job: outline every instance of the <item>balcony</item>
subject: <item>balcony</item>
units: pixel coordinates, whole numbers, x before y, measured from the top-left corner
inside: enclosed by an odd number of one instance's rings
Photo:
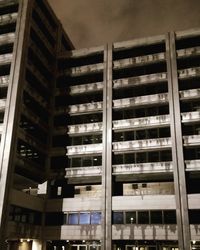
[[[199,171],[200,169],[200,160],[186,160],[185,163],[186,167],[186,171]]]
[[[66,168],[66,173],[65,177],[67,178],[80,177],[85,177],[100,176],[102,172],[102,170],[100,166],[90,166],[92,167],[88,167],[72,168]]]
[[[0,99],[0,111],[4,111],[5,109],[6,103],[6,99]]]
[[[101,132],[103,130],[103,126],[102,122],[98,122],[100,123],[92,123],[84,124],[72,125],[68,126],[68,133],[69,135],[78,134],[93,133],[97,132]]]
[[[6,76],[1,76],[0,79],[0,88],[3,87],[7,87],[9,83],[9,75],[4,75]]]
[[[200,120],[200,111],[196,111],[194,112],[189,112],[181,113],[181,117],[182,123],[197,122],[199,122]]]
[[[70,95],[74,95],[93,92],[100,91],[104,90],[103,89],[103,82],[96,82],[94,83],[86,84],[71,86],[70,89]]]
[[[191,135],[189,136],[183,136],[183,142],[184,146],[199,146],[200,144],[200,135]]]
[[[17,19],[18,13],[10,13],[8,14],[0,15],[0,27],[7,24],[11,23],[15,23]]]
[[[159,93],[161,94],[148,95],[144,96],[140,96],[131,98],[127,98],[121,99],[113,100],[113,108],[117,109],[120,108],[126,108],[138,106],[141,106],[153,104],[160,104],[167,103],[168,101],[168,94],[166,93]]]
[[[95,113],[99,111],[102,111],[103,107],[103,102],[94,102],[92,103],[87,103],[74,105],[70,105],[69,108],[69,114],[74,115],[82,113]]]
[[[52,240],[77,240],[77,238],[80,240],[100,240],[102,236],[102,229],[101,231],[102,226],[100,225],[65,225],[61,226],[51,226],[47,227],[47,225],[44,229],[44,239],[47,240],[51,239]]]
[[[0,123],[0,136],[2,134],[3,130],[3,123]]]
[[[145,163],[129,164],[113,165],[113,175],[120,175],[133,174],[152,173],[160,173],[171,172],[173,171],[173,167],[172,162],[152,162],[150,163]]]
[[[178,50],[177,52],[177,56],[178,58],[182,58],[192,56],[199,56],[200,54],[200,47],[198,46],[196,47],[189,48]]]
[[[180,99],[183,100],[194,99],[198,98],[199,100],[200,96],[200,89],[188,89],[190,90],[179,91]]]
[[[171,147],[171,138],[159,138],[155,139],[137,140],[132,141],[114,142],[113,145],[113,151],[116,153],[122,153],[125,151],[138,151],[138,150],[142,151],[160,149],[170,149]]]
[[[12,60],[12,53],[8,53],[10,54],[4,54],[0,55],[0,66],[7,65],[5,64],[10,64]]]
[[[77,67],[73,67],[69,69],[65,70],[65,72],[67,75],[76,76],[84,74],[95,73],[102,72],[104,68],[104,64],[102,63],[98,63],[96,64],[86,65]]]
[[[103,145],[101,144],[90,144],[86,145],[71,146],[67,146],[67,154],[65,155],[71,156],[80,155],[84,155],[101,154],[102,153]]]
[[[136,240],[134,239],[141,240],[178,240],[178,234],[177,225],[173,224],[167,224],[161,225],[157,224],[153,225],[140,224],[136,225],[131,224],[127,224],[125,225],[112,225],[112,239],[115,240],[121,240],[122,238],[125,240]]]
[[[160,116],[154,116],[139,118],[129,119],[113,121],[113,128],[114,130],[118,130],[139,129],[153,127],[160,127],[169,125],[170,121],[170,119],[169,115],[162,115]]]
[[[113,81],[113,88],[117,88],[128,87],[140,85],[151,83],[159,83],[167,80],[167,73],[158,73],[154,74],[144,75],[140,76],[127,78],[118,79]]]
[[[115,69],[119,69],[134,66],[146,64],[153,63],[166,60],[165,59],[165,53],[158,53],[154,54],[141,56],[125,59],[123,59],[115,61],[114,62],[113,68]]]
[[[8,34],[4,34],[0,35],[0,46],[12,43],[14,43],[15,37],[15,33],[6,33]]]
[[[178,78],[181,79],[185,79],[195,77],[199,77],[200,75],[200,67],[196,67],[194,68],[190,68],[179,70],[178,71]]]

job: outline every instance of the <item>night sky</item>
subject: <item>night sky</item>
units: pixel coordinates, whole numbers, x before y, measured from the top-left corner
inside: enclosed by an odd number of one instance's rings
[[[110,42],[122,41],[142,37],[163,34],[174,29],[176,31],[200,27],[200,0],[48,0],[53,9],[63,25],[65,30],[76,48],[82,48],[103,45]]]

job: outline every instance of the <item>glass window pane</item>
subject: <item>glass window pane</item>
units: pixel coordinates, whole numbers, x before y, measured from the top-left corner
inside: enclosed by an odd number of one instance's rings
[[[98,166],[102,165],[102,157],[100,156],[94,156],[93,159],[93,166]]]
[[[81,145],[82,143],[82,137],[72,137],[72,145]]]
[[[151,219],[151,224],[162,224],[162,211],[150,211]]]
[[[76,213],[69,213],[68,218],[68,224],[72,225],[77,224],[78,224],[78,214]]]
[[[126,224],[135,224],[136,222],[136,212],[127,212],[125,213],[126,217]]]
[[[91,224],[101,224],[101,212],[91,212]]]
[[[125,154],[125,164],[135,163],[135,154],[133,153],[131,154]]]
[[[123,224],[124,223],[123,218],[123,212],[113,212],[113,224]]]
[[[91,135],[89,136],[84,136],[83,139],[83,145],[88,144],[94,143],[93,142],[93,140]]]
[[[138,214],[138,224],[149,224],[149,212],[147,211],[139,211]]]
[[[90,213],[80,213],[79,225],[80,224],[90,224]]]
[[[85,167],[86,166],[92,166],[92,158],[90,157],[83,157],[82,164],[84,165],[81,165]]]
[[[176,211],[174,210],[169,211],[168,209],[168,211],[164,211],[164,223],[167,224],[176,224]]]
[[[123,160],[123,155],[119,154],[120,155],[113,155],[113,163],[114,165],[123,164],[124,163]]]
[[[71,161],[71,167],[81,167],[81,158],[72,158]]]

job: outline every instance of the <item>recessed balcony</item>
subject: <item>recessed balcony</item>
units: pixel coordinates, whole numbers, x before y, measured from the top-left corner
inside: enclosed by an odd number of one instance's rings
[[[6,76],[1,76],[0,79],[0,88],[3,87],[4,87],[8,86],[9,82],[9,75],[4,75]]]
[[[199,100],[200,96],[200,89],[188,89],[190,90],[179,91],[180,98],[181,100],[194,99],[198,98]]]
[[[6,103],[6,99],[0,99],[0,111],[4,111],[5,109]]]
[[[16,22],[18,14],[19,13],[8,13],[10,14],[0,15],[0,26],[6,25],[7,24]]]
[[[71,146],[67,146],[67,154],[65,155],[71,156],[80,155],[84,155],[101,154],[102,153],[103,145],[101,144],[89,144],[87,145],[83,145]]]
[[[200,67],[196,67],[194,68],[190,68],[179,70],[178,71],[178,78],[181,79],[185,79],[200,76]]]
[[[0,66],[7,65],[5,64],[10,64],[12,60],[12,53],[8,53],[10,54],[6,54],[0,55]]]
[[[180,58],[192,56],[196,56],[200,55],[200,47],[198,46],[196,47],[189,48],[178,50],[177,53],[177,57]]]
[[[199,146],[200,144],[200,135],[191,135],[189,136],[183,136],[183,142],[184,146]]]
[[[199,122],[200,120],[200,111],[195,111],[193,112],[189,112],[181,113],[181,119],[183,123],[195,122]]]
[[[74,105],[70,105],[69,108],[69,114],[73,115],[81,113],[90,113],[94,112],[96,113],[98,111],[102,111],[103,107],[103,102],[93,102],[91,103],[87,103]]]
[[[98,123],[92,123],[84,124],[72,125],[68,126],[68,133],[69,135],[78,134],[92,133],[97,132],[101,132],[103,128],[103,126],[102,122]]]
[[[4,34],[0,35],[0,46],[12,43],[14,43],[15,37],[15,33],[6,33],[8,34]]]
[[[142,151],[160,149],[170,149],[171,147],[171,138],[156,138],[158,139],[154,139],[136,140],[131,141],[115,142],[113,144],[113,151],[116,153],[122,153],[125,151],[138,151],[138,150]]]
[[[66,173],[65,177],[67,178],[71,178],[84,177],[101,176],[102,171],[102,167],[98,166],[92,166],[88,167],[72,168],[66,168]]]
[[[113,121],[113,129],[116,130],[126,130],[131,129],[129,130],[135,129],[139,129],[153,127],[160,127],[169,125],[170,121],[170,119],[169,115],[162,115],[160,116],[154,116],[144,117],[140,118],[128,119]]]
[[[171,172],[173,171],[173,167],[172,162],[150,162],[146,163],[128,164],[113,165],[113,175],[120,175],[133,174],[152,173],[160,173]]]
[[[159,93],[161,94],[148,95],[144,96],[140,96],[136,97],[128,98],[113,100],[113,108],[117,109],[120,108],[127,108],[131,107],[147,105],[154,104],[163,104],[168,102],[168,94],[166,93]]]
[[[87,93],[99,91],[102,91],[103,89],[103,82],[96,82],[94,83],[86,84],[71,86],[70,89],[70,95],[74,95],[78,94]]]
[[[114,62],[113,68],[115,69],[119,69],[127,67],[135,66],[140,65],[147,64],[155,62],[164,61],[165,59],[165,53],[158,53],[154,54],[148,55],[133,57],[134,58],[123,59],[115,61]]]
[[[95,73],[102,72],[104,68],[104,64],[102,63],[98,63],[96,64],[86,65],[77,67],[73,67],[69,69],[65,70],[65,71],[66,74],[70,74],[72,76],[76,76],[84,74]]]
[[[185,163],[186,167],[186,171],[200,171],[200,160],[186,160]]]
[[[151,83],[157,83],[162,82],[167,80],[167,73],[166,73],[162,72],[164,73],[160,73],[145,75],[134,77],[118,79],[113,81],[113,87],[116,88],[128,87],[140,85]]]

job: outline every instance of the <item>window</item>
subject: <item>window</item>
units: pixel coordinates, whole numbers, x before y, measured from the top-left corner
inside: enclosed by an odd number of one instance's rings
[[[125,215],[126,220],[126,224],[136,224],[136,212],[134,211],[132,212],[126,212]]]
[[[100,224],[101,222],[101,212],[91,212],[91,224]]]
[[[149,224],[149,212],[147,211],[139,211],[138,214],[138,224]]]
[[[69,213],[68,218],[68,224],[73,225],[79,224],[78,223],[78,213]]]
[[[151,224],[162,224],[162,211],[150,211],[151,219]]]
[[[164,211],[164,223],[167,224],[176,224],[176,214],[175,210],[171,210],[171,212],[169,209],[168,211]]]
[[[90,213],[88,212],[84,213],[80,213],[79,225],[80,224],[90,224]]]
[[[200,224],[200,210],[189,210],[189,218],[190,224]]]
[[[82,165],[83,167],[92,166],[92,158],[90,157],[83,157],[82,161]]]
[[[113,212],[113,224],[123,224],[124,223],[123,216],[123,212]]]
[[[71,167],[81,167],[81,158],[72,158],[71,161]]]

